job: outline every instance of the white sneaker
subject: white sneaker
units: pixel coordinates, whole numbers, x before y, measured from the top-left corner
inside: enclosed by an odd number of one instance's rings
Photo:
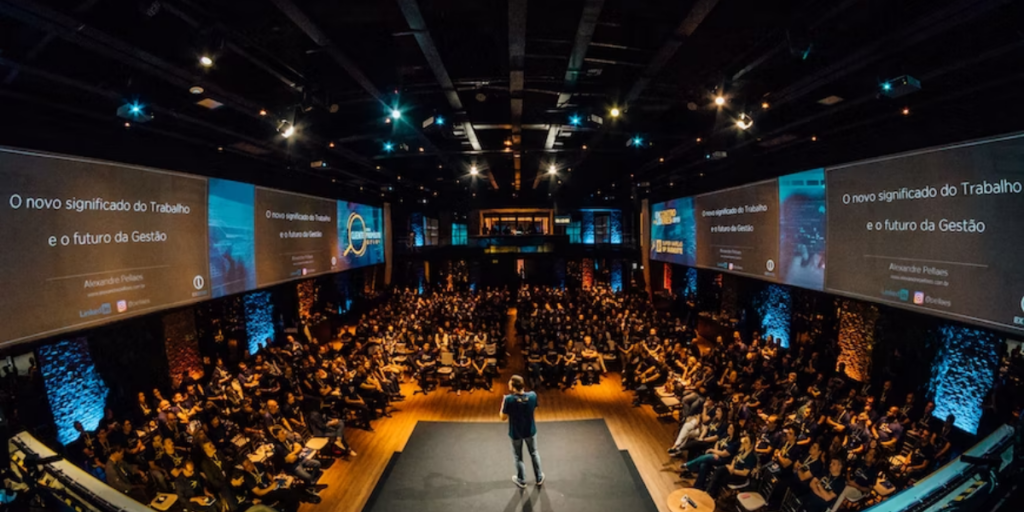
[[[516,475],[513,475],[512,479],[513,481],[519,488],[524,489],[527,487],[526,483],[522,481],[520,481]]]

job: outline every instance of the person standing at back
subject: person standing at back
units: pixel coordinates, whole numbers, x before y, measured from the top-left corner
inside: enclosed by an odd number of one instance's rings
[[[512,444],[517,474],[513,476],[513,480],[518,487],[525,488],[525,466],[522,455],[522,449],[524,441],[531,457],[537,486],[542,486],[545,478],[541,468],[541,460],[536,445],[536,427],[534,419],[534,412],[538,404],[536,392],[525,390],[524,379],[518,375],[513,375],[508,384],[513,393],[504,396],[499,418],[509,423],[509,434]]]

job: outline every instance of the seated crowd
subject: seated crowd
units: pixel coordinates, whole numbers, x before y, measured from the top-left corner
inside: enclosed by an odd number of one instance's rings
[[[876,389],[850,379],[829,346],[814,345],[809,339],[786,349],[770,336],[745,339],[735,332],[730,341],[701,342],[694,331],[677,318],[655,312],[646,298],[612,293],[606,290],[574,291],[528,287],[519,293],[518,334],[522,337],[527,375],[533,386],[564,389],[600,381],[608,363],[619,363],[623,389],[635,393],[634,405],[650,404],[661,415],[677,414],[679,425],[676,438],[668,450],[671,457],[685,460],[680,474],[716,498],[725,487],[757,489],[759,481],[772,482],[772,502],[787,501],[792,510],[837,510],[846,501],[877,500],[922,477],[952,457],[954,450],[953,416],[940,421],[933,418],[934,402],[921,400],[914,392],[899,393],[889,380]]]
[[[507,292],[443,293],[421,296],[407,290],[394,293],[391,299],[360,319],[354,329],[343,329],[332,340],[300,340],[292,335],[230,365],[217,356],[204,357],[203,366],[183,375],[175,389],[140,392],[131,410],[117,415],[109,408],[95,431],[87,431],[79,422],[74,425],[80,436],[66,446],[66,456],[120,491],[146,504],[159,493],[175,493],[183,508],[190,511],[236,511],[260,503],[285,512],[296,510],[301,502],[319,503],[321,460],[357,456],[344,434],[347,424],[370,431],[375,420],[390,416],[391,403],[403,400],[399,383],[410,373],[428,390],[440,379],[439,356],[455,350],[458,369],[450,374],[455,389],[490,388],[490,379],[496,372],[491,356],[505,354],[502,332],[507,310]]]
[[[530,388],[568,388],[599,383],[615,365],[624,391],[634,394],[634,406],[651,405],[661,417],[677,416],[678,429],[668,455],[685,461],[679,471],[697,487],[718,498],[726,488],[766,489],[759,482],[771,482],[769,501],[812,512],[838,510],[843,503],[877,500],[929,473],[956,453],[952,415],[941,422],[931,417],[936,405],[887,381],[876,389],[848,378],[830,343],[805,338],[786,348],[770,336],[733,334],[730,340],[706,341],[680,319],[654,310],[646,296],[614,293],[600,288],[573,291],[527,286],[518,290],[516,324]],[[188,510],[244,510],[250,504],[275,504],[278,510],[293,511],[301,501],[316,502],[321,459],[356,456],[345,435],[347,425],[372,430],[371,422],[390,415],[391,403],[402,400],[399,384],[411,376],[425,395],[445,380],[453,393],[489,390],[507,356],[504,333],[511,297],[507,291],[460,292],[437,290],[425,296],[402,290],[331,340],[286,338],[230,365],[215,357],[205,359],[203,367],[183,376],[176,389],[139,393],[133,415],[108,412],[94,433],[78,427],[80,438],[67,446],[68,457],[105,479],[111,486],[147,503],[156,492],[175,492]]]

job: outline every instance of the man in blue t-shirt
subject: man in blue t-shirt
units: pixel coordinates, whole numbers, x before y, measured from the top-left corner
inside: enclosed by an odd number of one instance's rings
[[[538,487],[544,483],[544,475],[541,469],[541,462],[539,453],[536,448],[536,426],[534,420],[534,411],[538,404],[536,392],[526,392],[524,380],[520,375],[513,375],[508,384],[513,393],[504,396],[499,418],[503,421],[507,420],[509,424],[509,435],[512,440],[513,449],[517,473],[512,479],[519,488],[526,488],[525,475],[525,467],[522,456],[522,448],[524,440],[531,457]]]

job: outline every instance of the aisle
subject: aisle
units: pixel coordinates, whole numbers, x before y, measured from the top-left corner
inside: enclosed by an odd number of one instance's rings
[[[402,389],[408,400],[398,403],[392,417],[374,422],[375,433],[349,428],[346,436],[360,455],[348,462],[340,459],[323,475],[320,482],[331,486],[320,493],[324,501],[318,505],[304,505],[300,512],[310,512],[317,509],[335,512],[361,512],[376,483],[394,452],[403,450],[417,421],[497,422],[502,395],[507,392],[506,383],[511,374],[522,369],[519,345],[513,335],[515,312],[512,308],[507,326],[508,349],[511,355],[510,364],[495,381],[494,392],[478,391],[457,396],[443,387],[426,396],[413,394],[417,386],[411,382],[402,385]],[[666,452],[675,430],[675,423],[659,421],[650,407],[636,408],[631,407],[632,394],[622,392],[618,373],[609,372],[598,386],[577,386],[572,391],[538,390],[540,406],[535,414],[538,422],[604,418],[619,450],[628,450],[661,512],[669,512],[665,499],[677,486],[678,475],[663,464],[669,460]],[[507,464],[512,469],[512,460],[499,460],[495,464]]]

